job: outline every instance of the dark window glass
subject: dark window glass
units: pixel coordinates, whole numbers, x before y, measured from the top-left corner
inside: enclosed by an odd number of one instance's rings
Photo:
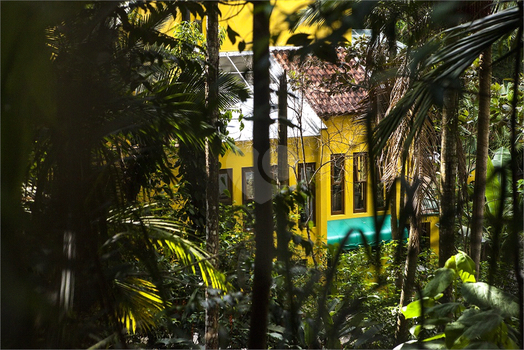
[[[332,154],[331,157],[331,214],[343,214],[344,212],[344,154]]]
[[[254,201],[254,172],[253,167],[249,167],[247,168],[242,168],[242,186],[243,200],[243,204],[247,204]]]
[[[306,205],[305,209],[303,213],[304,216],[315,224],[316,210],[315,199],[316,197],[314,180],[315,168],[315,163],[298,163],[298,176],[297,180],[299,183],[306,182],[310,184],[307,189],[311,195],[307,198]]]
[[[219,199],[221,203],[228,204],[232,204],[232,169],[221,169],[219,172]]]
[[[365,212],[366,210],[367,200],[366,196],[367,188],[367,153],[354,153],[353,160],[353,185],[354,207],[354,212]]]

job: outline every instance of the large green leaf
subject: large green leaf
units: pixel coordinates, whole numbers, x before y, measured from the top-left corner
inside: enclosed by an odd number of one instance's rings
[[[455,256],[456,269],[463,283],[470,282],[476,282],[475,275],[475,264],[471,258],[463,252],[459,251]]]
[[[401,309],[401,311],[404,315],[406,319],[418,317],[422,316],[422,307],[426,310],[434,306],[434,300],[431,298],[424,298],[421,304],[421,300],[416,300],[410,303]]]
[[[438,318],[442,317],[446,317],[448,314],[455,313],[456,310],[461,307],[461,304],[456,302],[449,302],[451,303],[440,304],[430,308],[428,308],[427,313],[433,315]]]
[[[431,297],[433,298],[446,289],[452,282],[455,277],[455,273],[452,269],[446,268],[441,268],[436,270],[435,276],[430,281],[422,291],[423,296]]]
[[[455,342],[456,343],[463,343],[462,339],[461,339],[466,327],[465,325],[458,322],[453,322],[446,325],[445,330],[445,340],[446,346],[448,349],[454,347]]]
[[[465,313],[456,321],[464,325],[468,328],[464,331],[463,335],[470,340],[479,339],[486,336],[490,332],[496,329],[501,323],[503,319],[500,315],[493,311],[489,310],[490,311],[484,311],[473,313]]]
[[[495,168],[491,159],[489,157],[487,160],[487,180],[485,194],[488,213],[494,216],[498,214],[500,204],[501,186],[498,178],[496,175]]]
[[[465,300],[469,303],[477,306],[481,308],[490,308],[499,312],[501,316],[505,318],[513,316],[514,317],[518,317],[519,313],[519,306],[517,298],[495,287],[489,285],[483,282],[478,282],[476,283],[466,283],[462,285],[462,294]]]

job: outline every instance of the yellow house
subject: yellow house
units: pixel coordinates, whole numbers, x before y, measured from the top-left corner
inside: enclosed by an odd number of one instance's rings
[[[336,90],[337,86],[328,81],[335,71],[343,69],[347,77],[357,84],[364,79],[364,69],[355,61],[346,62],[342,68],[310,56],[302,62],[292,56],[296,48],[288,47],[271,48],[270,69],[273,91],[278,91],[278,78],[285,72],[288,86],[287,107],[288,120],[296,127],[288,127],[287,147],[278,146],[277,99],[276,92],[271,95],[272,110],[271,117],[275,122],[270,126],[271,149],[269,154],[271,169],[265,169],[270,178],[275,178],[278,152],[284,150],[288,156],[289,186],[295,186],[301,181],[309,181],[312,186],[313,197],[305,214],[312,223],[312,239],[316,244],[340,242],[350,229],[361,230],[369,243],[374,243],[376,239],[373,215],[375,204],[379,216],[384,217],[384,223],[380,230],[380,241],[391,240],[390,218],[385,207],[385,187],[379,184],[380,193],[377,203],[373,203],[374,190],[368,175],[371,164],[368,156],[364,126],[355,122],[358,105],[366,93],[363,89]],[[236,107],[233,119],[228,126],[229,135],[234,138],[243,155],[228,152],[221,159],[221,185],[232,197],[222,196],[224,203],[246,204],[253,201],[253,152],[251,142],[253,131],[249,117],[252,113],[252,99]],[[221,69],[236,75],[248,86],[252,84],[249,70],[251,66],[251,52],[247,51],[242,53],[226,52],[221,53]],[[438,237],[435,233],[434,215],[425,215],[423,221],[427,223],[422,227],[426,233],[432,232],[431,245],[434,250],[438,250]],[[344,247],[355,248],[363,243],[359,232],[351,235]],[[339,50],[339,57],[344,57],[344,50]],[[266,199],[270,199],[272,194],[268,193]]]
[[[384,206],[385,188],[379,184],[378,203],[373,203],[374,190],[368,176],[370,167],[363,126],[354,122],[359,101],[367,94],[361,89],[338,91],[336,84],[330,84],[329,79],[336,70],[344,69],[347,76],[357,84],[364,79],[364,70],[356,61],[350,61],[341,68],[312,57],[300,62],[292,57],[294,48],[286,45],[291,33],[285,20],[286,16],[306,7],[312,1],[296,0],[271,1],[274,6],[270,24],[272,38],[271,61],[272,91],[278,90],[279,77],[285,73],[288,86],[287,109],[288,120],[296,127],[288,127],[286,152],[288,156],[289,186],[296,186],[299,181],[307,181],[313,195],[304,214],[311,223],[312,240],[319,245],[340,242],[350,229],[361,230],[370,244],[376,240],[373,216],[375,204],[378,215],[384,218],[379,240],[391,240],[390,218]],[[248,119],[252,113],[253,99],[249,100],[235,107],[233,120],[228,125],[229,135],[234,138],[243,155],[228,152],[221,158],[220,182],[223,203],[246,204],[254,200],[253,173],[252,122]],[[252,54],[251,50],[253,5],[248,2],[231,1],[219,5],[221,16],[220,25],[224,28],[231,27],[238,35],[233,44],[227,35],[221,49],[220,62],[221,70],[234,74],[252,90]],[[430,236],[431,246],[438,254],[438,241],[437,220],[432,210],[427,210],[423,220],[423,232]],[[270,159],[271,169],[264,169],[271,178],[276,173],[277,151],[282,151],[282,146],[277,147],[278,124],[274,122],[270,128],[271,144]],[[324,28],[302,26],[296,32],[309,34],[315,37],[322,37],[330,31]],[[362,244],[361,234],[353,234],[346,243],[346,248],[353,248]],[[277,120],[277,93],[272,93],[272,119]],[[238,52],[238,41],[246,43],[244,51]],[[346,38],[351,41],[352,33],[347,32]],[[338,56],[343,57],[345,52],[340,51]],[[273,195],[268,192],[266,201]],[[230,192],[231,196],[223,195]],[[205,21],[201,24],[205,28]]]

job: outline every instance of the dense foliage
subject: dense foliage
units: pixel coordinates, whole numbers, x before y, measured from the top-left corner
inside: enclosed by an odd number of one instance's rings
[[[457,9],[463,19],[474,7],[394,1],[315,1],[304,13],[289,15],[290,24],[321,23],[332,28],[326,37],[316,39],[298,33],[289,41],[301,45],[300,54],[316,53],[319,58],[334,60],[344,33],[351,28],[374,28],[372,37],[351,52],[372,70],[367,88],[393,95],[395,83],[409,75],[409,80],[380,118],[370,112],[371,104],[362,105],[370,153],[374,162],[400,125],[410,124],[396,146],[404,161],[424,126],[439,136],[444,95],[452,82],[460,93],[456,143],[462,147],[455,160],[462,172],[453,185],[459,199],[452,214],[457,216],[452,247],[459,250],[441,267],[433,250],[424,250],[415,256],[412,285],[415,297],[399,307],[411,250],[403,240],[345,251],[339,246],[318,246],[311,241],[300,215],[307,208],[308,186],[274,187],[269,235],[275,234],[276,247],[266,253],[271,263],[269,300],[253,300],[256,257],[265,253],[255,250],[256,205],[220,205],[220,248],[218,256],[209,256],[203,238],[205,231],[205,143],[219,140],[223,151],[236,148],[225,130],[233,103],[247,98],[248,90],[226,74],[219,76],[219,121],[210,122],[206,102],[207,46],[196,22],[176,22],[179,16],[206,17],[205,3],[188,1],[146,2],[89,2],[50,3],[2,2],[2,346],[10,348],[201,348],[205,343],[206,309],[219,308],[218,340],[221,348],[245,348],[253,331],[249,325],[254,304],[267,305],[267,346],[273,348],[463,348],[467,347],[522,348],[523,344],[522,218],[524,197],[523,140],[522,11],[522,1],[498,6],[464,25],[454,17],[438,22]],[[482,255],[479,276],[475,277],[475,263],[462,251],[469,252],[473,186],[467,176],[474,171],[479,107],[478,56],[492,45],[495,56],[490,105],[490,133]],[[404,204],[398,217],[401,230],[417,220],[415,186],[402,173],[393,179],[402,183]],[[409,340],[403,342],[397,335],[402,316],[410,328]],[[425,157],[434,177],[439,157]],[[238,34],[228,26],[227,35],[235,39]],[[439,194],[433,182],[427,192]],[[399,49],[397,39],[407,44]]]

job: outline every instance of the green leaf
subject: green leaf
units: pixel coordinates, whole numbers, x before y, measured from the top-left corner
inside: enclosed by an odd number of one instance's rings
[[[475,264],[471,258],[468,255],[461,251],[455,255],[455,260],[457,272],[464,283],[468,282],[472,282],[472,283],[476,282],[475,275]]]
[[[444,267],[447,268],[454,270],[456,270],[456,260],[455,256],[451,256],[445,263]]]
[[[377,334],[379,334],[382,329],[385,326],[381,325],[374,325],[369,328],[365,333],[358,337],[358,338],[355,344],[355,347],[358,347],[371,341],[375,338]]]
[[[446,347],[448,348],[452,348],[456,342],[457,342],[464,332],[466,328],[466,326],[465,325],[458,322],[453,322],[446,325],[445,330],[445,339]]]
[[[481,338],[490,332],[494,330],[500,325],[503,320],[501,316],[496,313],[492,311],[486,311],[482,312],[478,312],[477,314],[466,313],[462,316],[456,321],[469,326],[462,335],[470,340],[473,340]]]
[[[406,306],[401,309],[401,311],[404,315],[406,319],[418,317],[422,316],[422,308],[421,301],[419,300],[415,300]],[[434,304],[434,300],[430,298],[424,298],[423,301],[423,305],[425,310],[430,308],[435,305]]]
[[[427,313],[433,315],[438,318],[442,317],[446,317],[448,314],[453,313],[461,306],[461,304],[456,302],[449,302],[451,303],[440,304],[430,308],[428,308]]]
[[[476,341],[478,342],[473,342],[469,343],[467,348],[470,349],[495,349],[500,348],[495,344],[490,342],[482,341]]]
[[[283,335],[279,333],[272,332],[268,334],[270,335],[268,336],[270,336],[278,340],[283,340]]]
[[[452,269],[446,268],[441,268],[436,270],[435,276],[433,278],[426,286],[422,291],[422,295],[426,297],[434,297],[445,290],[452,282],[455,277],[455,273]]]
[[[409,330],[410,333],[416,338],[417,338],[419,334],[422,329],[422,326],[420,325],[413,325]]]
[[[445,338],[445,333],[440,333],[442,334],[439,334],[429,338],[423,340],[423,342],[428,342],[438,339]]]
[[[485,193],[487,209],[491,215],[497,215],[499,210],[500,202],[501,186],[497,176],[495,170],[493,163],[489,157],[487,160],[487,180]]]
[[[491,308],[498,311],[504,318],[511,317],[519,317],[519,305],[517,301],[517,298],[495,287],[489,285],[483,282],[478,282],[476,283],[466,283],[462,285],[462,294],[464,298],[468,303],[473,304],[481,308]]]

